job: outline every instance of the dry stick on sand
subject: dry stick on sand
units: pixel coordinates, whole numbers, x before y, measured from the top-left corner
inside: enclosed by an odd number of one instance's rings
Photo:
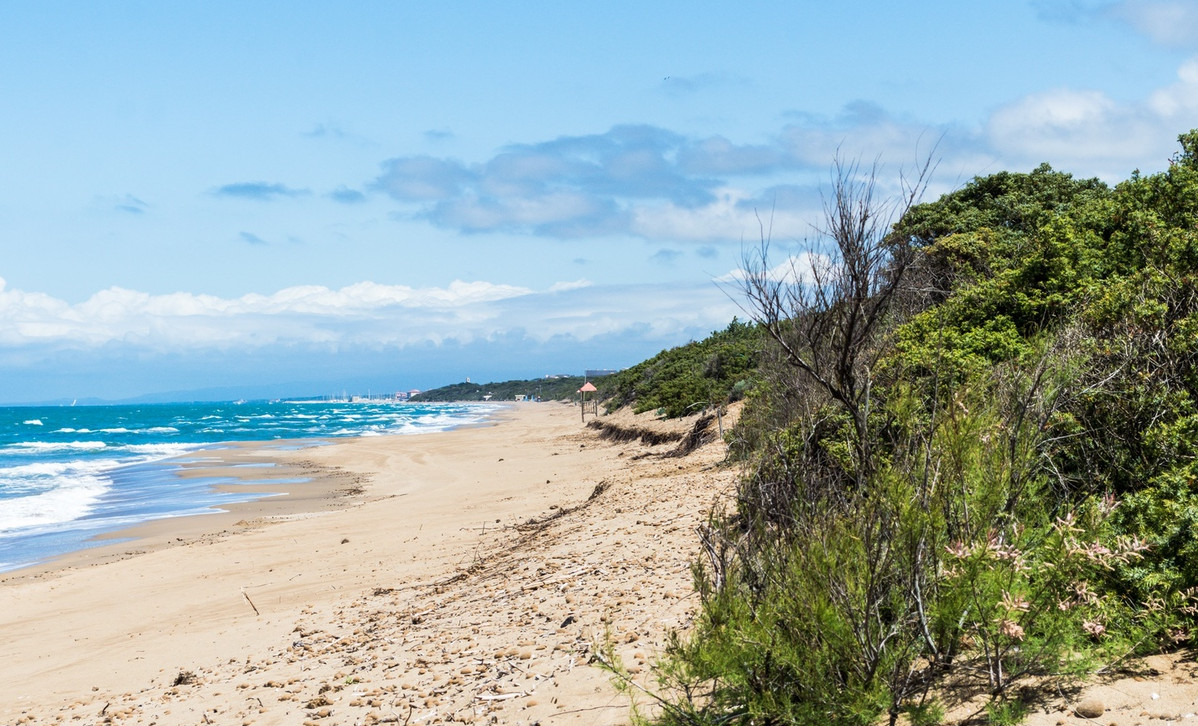
[[[256,615],[260,617],[260,613],[257,607],[252,601],[248,595],[243,589],[241,593],[247,602],[250,604]]]

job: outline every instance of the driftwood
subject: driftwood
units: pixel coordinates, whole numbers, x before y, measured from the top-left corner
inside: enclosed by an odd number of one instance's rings
[[[242,589],[241,593],[247,602],[255,612],[256,616],[260,616],[260,612],[256,606],[245,591]]]
[[[510,692],[512,693],[489,694],[480,694],[475,696],[476,699],[486,701],[497,701],[506,700],[519,697],[525,697],[531,695],[527,692]]]

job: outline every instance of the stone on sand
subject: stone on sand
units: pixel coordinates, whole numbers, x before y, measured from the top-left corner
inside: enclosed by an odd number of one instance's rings
[[[1092,719],[1101,717],[1105,711],[1104,704],[1100,700],[1093,698],[1088,698],[1077,704],[1074,709],[1074,713],[1078,716],[1084,718]]]

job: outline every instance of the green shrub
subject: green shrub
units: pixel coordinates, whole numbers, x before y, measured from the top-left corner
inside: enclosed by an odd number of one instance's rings
[[[815,288],[785,288],[769,276],[764,251],[745,290],[776,346],[763,348],[752,384],[728,383],[747,403],[729,439],[732,454],[747,465],[734,510],[717,516],[703,534],[704,561],[695,567],[700,606],[693,633],[673,638],[659,669],[664,723],[876,723],[885,713],[930,723],[944,716],[925,697],[946,672],[977,675],[977,692],[991,694],[990,722],[1017,723],[1027,711],[1011,686],[1030,674],[1069,677],[1133,652],[1186,642],[1198,619],[1198,131],[1191,131],[1166,173],[1133,177],[1112,190],[1096,180],[1078,181],[1043,166],[1028,174],[1002,173],[978,179],[933,203],[911,207],[887,237],[851,234],[877,227],[829,222],[844,260],[832,259]],[[853,166],[832,195],[834,215],[867,211],[872,184],[858,182]],[[725,358],[697,348],[687,353],[689,377],[724,375]],[[679,401],[701,390],[693,378],[643,393],[637,404],[667,390]],[[660,376],[670,365],[661,359],[642,372]]]
[[[726,329],[714,333],[706,339],[661,352],[652,358],[612,376],[605,384],[603,391],[608,412],[629,404],[637,414],[660,409],[664,417],[673,418],[696,412],[702,407],[724,404],[744,394],[756,373],[762,338],[756,326],[733,319]]]
[[[1103,588],[1113,567],[1134,564],[1145,550],[1142,542],[1118,535],[1110,525],[1113,499],[1089,499],[1076,506],[1054,491],[1039,458],[1052,432],[1038,423],[1068,387],[1067,381],[1011,375],[992,383],[974,382],[927,418],[911,414],[925,402],[910,385],[894,388],[879,422],[903,416],[916,425],[892,435],[885,460],[873,468],[866,488],[852,492],[827,486],[835,471],[851,465],[854,448],[838,442],[852,427],[828,422],[827,410],[780,433],[741,488],[736,516],[719,519],[707,539],[708,562],[695,570],[701,610],[691,635],[674,640],[659,671],[669,703],[664,723],[875,723],[884,714],[896,715],[922,699],[933,680],[953,663],[970,662],[980,691],[1002,696],[1027,674],[1067,676],[1129,647],[1129,638],[1162,628],[1159,613],[1141,611]],[[790,503],[784,516],[775,510]]]
[[[906,711],[911,726],[937,726],[944,722],[945,710],[939,702],[933,699],[921,703],[909,705]]]

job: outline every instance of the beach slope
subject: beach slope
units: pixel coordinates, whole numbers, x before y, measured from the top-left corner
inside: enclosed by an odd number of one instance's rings
[[[730,489],[734,472],[720,465],[724,444],[715,441],[683,457],[669,456],[676,443],[610,442],[580,424],[575,407],[540,403],[511,408],[494,425],[419,436],[371,437],[295,451],[240,446],[227,457],[272,459],[315,477],[294,496],[239,505],[230,513],[159,523],[138,532],[140,538],[72,556],[52,565],[0,577],[0,723],[252,724],[493,722],[498,723],[627,723],[630,703],[589,660],[595,646],[611,642],[633,674],[640,674],[672,628],[684,627],[694,604],[689,567],[698,545],[695,530],[715,501]]]

